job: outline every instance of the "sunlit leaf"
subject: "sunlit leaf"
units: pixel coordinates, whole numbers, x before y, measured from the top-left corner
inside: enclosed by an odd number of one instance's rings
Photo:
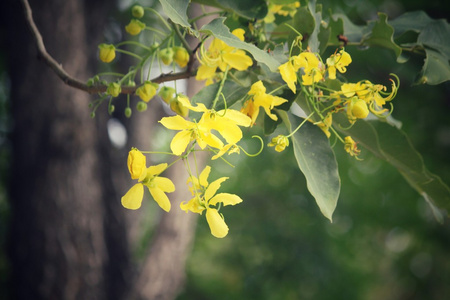
[[[409,139],[404,132],[395,127],[383,122],[377,121],[370,121],[358,120],[350,129],[345,114],[335,114],[334,121],[339,131],[352,137],[358,144],[389,163],[396,168],[404,177],[407,181],[420,195],[424,196],[427,201],[431,206],[435,205],[450,212],[450,188],[437,176],[428,171],[424,164],[423,160],[419,153],[415,150]],[[434,212],[440,211],[433,207]]]
[[[300,169],[306,178],[308,190],[315,199],[323,215],[332,221],[332,216],[337,204],[340,191],[340,180],[337,163],[334,153],[331,148],[328,139],[318,127],[307,121],[292,137],[292,142],[296,159]],[[304,119],[291,115],[289,118],[291,132],[297,128],[297,127]]]
[[[248,51],[254,58],[257,61],[266,65],[272,72],[276,72],[277,68],[281,64],[276,60],[269,54],[253,45],[240,40],[230,32],[229,28],[225,25],[223,23],[226,19],[221,17],[213,20],[208,24],[202,27],[200,31],[201,32],[210,34],[219,39],[223,41],[230,46]]]
[[[187,9],[190,1],[188,0],[160,0],[160,2],[165,13],[173,22],[180,25],[184,27],[190,28],[191,27],[188,21],[187,13]]]

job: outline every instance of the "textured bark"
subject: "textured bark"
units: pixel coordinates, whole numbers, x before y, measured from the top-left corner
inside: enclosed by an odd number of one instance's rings
[[[22,16],[22,11],[18,1],[7,1],[2,4],[9,31],[8,45],[12,95],[11,99],[14,124],[12,139],[13,146],[12,179],[10,188],[11,208],[11,218],[9,246],[11,261],[11,294],[14,299],[110,299],[112,291],[120,295],[120,280],[107,275],[108,271],[122,269],[111,265],[112,258],[123,257],[126,252],[117,241],[125,239],[120,230],[113,234],[109,234],[118,222],[111,217],[114,208],[105,205],[106,199],[114,193],[105,189],[112,186],[104,176],[107,156],[99,137],[105,134],[104,126],[98,128],[95,120],[90,119],[89,95],[66,86],[50,70],[44,63],[38,60],[35,45]],[[87,53],[95,53],[95,45],[88,42],[99,38],[99,34],[102,30],[105,11],[101,5],[103,1],[96,1],[87,7],[83,1],[74,0],[60,1],[30,1],[35,20],[43,36],[47,49],[72,76],[87,79],[94,71],[91,57]],[[110,248],[112,242],[116,248]]]

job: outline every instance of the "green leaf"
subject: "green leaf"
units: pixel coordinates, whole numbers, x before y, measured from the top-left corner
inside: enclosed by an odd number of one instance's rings
[[[416,191],[425,198],[427,202],[431,205],[434,212],[439,211],[433,206],[435,205],[450,212],[450,188],[437,176],[428,171],[425,166],[422,158],[419,153],[415,150],[409,139],[404,132],[397,128],[386,123],[378,121],[372,121],[358,120],[353,126],[349,128],[349,124],[345,115],[343,113],[334,115],[334,123],[339,131],[352,137],[356,142],[377,156],[386,161],[396,168]]]
[[[394,28],[394,32],[395,38],[403,34],[408,31],[420,32],[427,24],[433,21],[424,11],[417,11],[413,12],[407,12],[399,16],[395,19],[388,23]]]
[[[383,13],[378,13],[379,19],[375,21],[369,22],[369,27],[373,26],[371,32],[368,37],[363,38],[362,43],[371,46],[378,46],[393,50],[397,58],[401,54],[402,50],[394,41],[393,38],[394,30],[392,26],[387,23],[387,15]]]
[[[219,8],[229,12],[234,13],[238,15],[247,19],[263,19],[267,15],[268,9],[267,4],[265,0],[211,0],[194,0],[192,1],[198,3],[206,5]]]
[[[187,13],[187,9],[190,1],[188,0],[160,0],[160,2],[165,13],[173,22],[180,25],[184,27],[190,28],[191,27],[188,21]]]
[[[347,39],[351,42],[360,42],[363,36],[363,31],[365,27],[363,26],[358,26],[354,24],[350,21],[346,15],[338,13],[339,14],[333,14],[332,18],[335,22],[339,22],[337,21],[341,20],[343,25],[343,33]]]
[[[307,121],[302,126],[292,137],[292,141],[294,149],[295,156],[300,169],[306,177],[307,185],[309,191],[315,199],[318,206],[323,215],[331,221],[333,213],[336,207],[340,191],[340,180],[337,163],[334,153],[330,147],[328,139],[318,127]],[[295,130],[303,119],[291,115],[289,119],[290,121],[290,131]]]
[[[448,22],[444,19],[440,19],[429,23],[427,25],[420,33],[418,37],[417,43],[433,49],[441,53],[446,56],[447,60],[450,58],[450,26]]]
[[[210,34],[219,39],[223,41],[228,45],[236,48],[245,50],[249,52],[253,56],[255,60],[266,65],[272,72],[276,72],[278,67],[281,64],[270,55],[266,52],[262,50],[251,44],[242,41],[231,33],[228,27],[223,24],[226,19],[222,17],[213,20],[208,24],[204,25],[200,30],[200,32]]]
[[[446,81],[450,80],[450,66],[448,58],[440,53],[436,51],[429,49],[425,49],[426,55],[423,67],[416,81],[416,84],[425,84],[436,85]]]

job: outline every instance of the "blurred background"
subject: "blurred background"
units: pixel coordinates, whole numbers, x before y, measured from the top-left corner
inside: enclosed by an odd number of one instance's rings
[[[281,154],[268,147],[256,158],[230,156],[234,169],[219,161],[214,164],[211,178],[230,176],[221,189],[238,195],[245,201],[238,206],[222,209],[231,232],[224,240],[211,237],[205,218],[182,214],[161,214],[153,201],[146,201],[139,212],[125,211],[120,205],[120,198],[130,185],[125,162],[130,146],[162,147],[171,140],[151,124],[160,116],[166,113],[156,101],[142,114],[135,113],[130,120],[123,118],[124,98],[117,102],[116,113],[111,117],[102,109],[92,121],[88,104],[95,97],[65,86],[37,57],[35,46],[24,22],[18,1],[8,0],[1,5],[0,67],[0,298],[25,299],[343,299],[446,299],[450,293],[450,223],[438,224],[424,200],[414,191],[394,168],[363,150],[362,161],[356,161],[341,149],[336,149],[342,188],[333,223],[324,218],[307,190],[304,177],[299,170],[291,148]],[[436,86],[412,85],[424,58],[415,55],[406,63],[398,65],[392,52],[382,49],[362,49],[348,47],[353,60],[346,74],[351,82],[364,78],[386,85],[389,73],[396,73],[401,81],[401,87],[394,101],[393,117],[398,120],[423,158],[428,169],[450,184],[450,84],[446,83]],[[98,43],[120,41],[133,1],[63,1],[29,1],[48,50],[74,76],[85,79],[104,69],[95,57]],[[406,11],[425,10],[432,18],[449,18],[449,6],[441,1],[322,1],[325,10],[344,11],[356,25],[375,18],[377,11],[387,12],[391,20]],[[115,145],[108,137],[112,125],[127,131],[127,140]],[[122,59],[111,68],[126,68],[126,59]],[[259,146],[248,139],[244,144],[251,150]],[[186,201],[187,191],[181,191],[177,201]]]

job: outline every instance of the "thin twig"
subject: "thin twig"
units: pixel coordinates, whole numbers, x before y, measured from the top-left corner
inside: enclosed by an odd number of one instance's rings
[[[27,0],[21,0],[24,10],[25,18],[28,25],[35,40],[39,56],[55,73],[65,84],[74,88],[93,94],[106,92],[108,86],[100,85],[89,86],[85,83],[69,75],[63,68],[47,51],[41,35],[33,19],[32,10]],[[186,71],[175,73],[163,74],[151,80],[152,82],[159,83],[181,79],[186,79],[194,75],[189,65]],[[139,86],[121,86],[121,94],[134,94],[136,90]]]

